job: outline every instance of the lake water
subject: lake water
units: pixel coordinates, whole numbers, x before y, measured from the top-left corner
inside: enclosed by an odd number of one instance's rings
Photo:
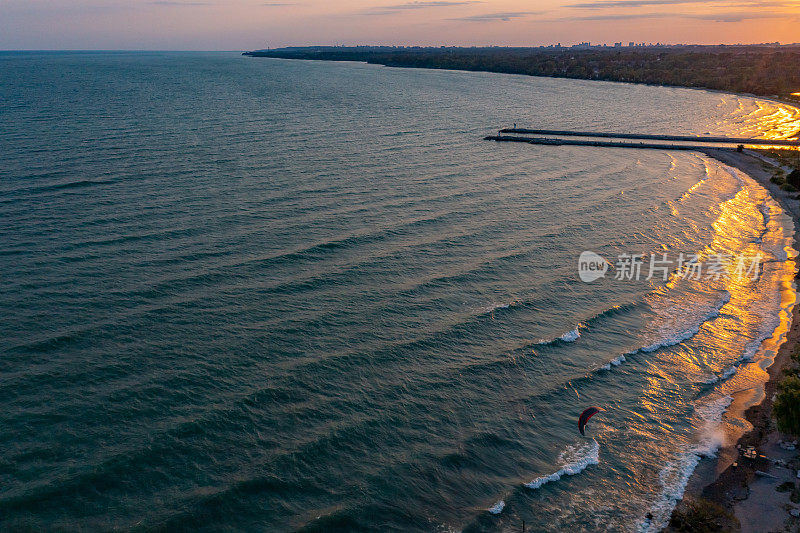
[[[532,531],[655,530],[663,524],[697,462],[717,449],[730,419],[721,419],[732,395],[759,380],[786,325],[785,309],[791,304],[791,221],[752,179],[701,154],[486,142],[481,138],[508,126],[657,133],[784,137],[800,128],[799,112],[775,103],[703,91],[479,73],[396,69],[360,64],[253,59],[233,54],[129,53],[5,53],[0,65],[0,529],[336,531],[520,531],[522,519]],[[593,250],[614,264],[620,254],[727,256],[764,256],[763,273],[751,278],[614,280],[614,273],[588,284],[578,278],[578,256]],[[592,404],[604,409],[580,436],[577,415]]]

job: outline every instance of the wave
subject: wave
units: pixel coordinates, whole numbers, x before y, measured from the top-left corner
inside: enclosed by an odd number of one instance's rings
[[[580,338],[581,335],[580,330],[586,327],[582,322],[573,329],[565,333],[559,337],[554,339],[548,340],[542,339],[535,344],[542,345],[551,345],[562,342],[569,343],[573,342]]]
[[[96,180],[84,179],[59,183],[26,187],[9,191],[10,194],[23,193],[35,194],[38,193],[77,189],[95,186],[115,184],[116,180]]]
[[[704,384],[714,384],[719,382],[724,381],[735,375],[739,368],[735,365],[728,368],[719,375],[714,375],[710,377],[702,382]]]
[[[578,340],[581,336],[581,331],[589,328],[594,324],[603,319],[634,308],[638,304],[634,302],[616,305],[603,310],[577,324],[575,328],[554,339],[542,339],[534,344],[541,346],[558,344],[564,342],[569,343]]]
[[[771,214],[771,208],[765,201],[759,204],[758,208],[763,218],[763,228],[760,233],[759,237],[755,241],[756,244],[762,244],[765,237],[769,232],[770,229],[769,226],[771,219],[770,212]]]
[[[697,335],[704,324],[705,323],[716,318],[720,315],[721,309],[731,300],[731,294],[725,290],[725,294],[718,303],[705,314],[700,316],[701,320],[690,327],[680,332],[671,335],[655,343],[640,348],[627,354],[630,355],[640,352],[650,353],[664,347],[674,346]]]
[[[52,190],[63,190],[81,188],[102,185],[114,184],[114,180],[79,180],[76,181],[51,185],[42,187],[39,189],[43,191]]]
[[[528,483],[524,484],[527,488],[536,490],[547,483],[560,480],[564,476],[570,476],[575,475],[581,472],[591,465],[595,464],[599,464],[599,443],[593,439],[592,443],[579,448],[571,446],[559,455],[559,461],[563,466],[557,472],[537,478]]]
[[[393,133],[388,133],[381,135],[384,137],[397,137],[401,136],[408,135],[420,134],[422,132],[418,131],[412,131],[414,130],[410,131],[400,131]]]
[[[728,165],[723,164],[722,167],[727,173],[736,179],[741,187],[745,185],[745,180],[741,176],[737,169]]]
[[[758,335],[750,342],[746,345],[743,353],[738,362],[743,363],[752,362],[765,340],[769,339],[780,324],[781,320],[779,316],[775,315],[767,319],[766,318],[762,324],[762,328]]]
[[[514,307],[515,307],[523,303],[521,300],[517,299],[506,303],[495,304],[482,309],[482,314],[486,315],[490,315],[497,311],[500,311]]]
[[[614,359],[613,359],[598,369],[605,370],[611,370],[612,367],[620,366],[622,364],[626,361],[625,355],[621,355]]]
[[[573,342],[579,338],[580,338],[580,333],[579,329],[581,326],[581,325],[561,336],[560,339],[565,342]]]
[[[629,310],[635,308],[637,304],[635,301],[630,303],[626,303],[613,306],[600,312],[586,320],[582,321],[582,323],[586,328],[593,324],[604,318],[607,318]]]
[[[510,308],[511,304],[497,304],[499,305],[492,306],[488,308],[485,310],[485,314],[489,314],[497,310]]]
[[[707,181],[711,176],[711,170],[706,163],[703,176],[676,200],[678,202],[682,202],[691,196],[694,191],[695,191]],[[674,209],[674,205],[672,202],[668,202],[674,215],[677,216],[676,210]]]
[[[659,472],[659,477],[662,487],[662,491],[650,510],[651,518],[643,518],[637,530],[642,533],[658,532],[666,527],[677,502],[683,498],[685,489],[692,474],[702,458],[715,457],[717,452],[724,442],[724,433],[721,428],[720,423],[723,415],[733,400],[731,396],[727,396],[695,408],[696,419],[694,424],[698,429],[698,440],[690,449],[680,455],[676,460],[669,463]]]
[[[496,515],[500,514],[503,510],[505,506],[505,504],[504,500],[500,500],[497,502],[491,507],[487,510],[490,513]]]

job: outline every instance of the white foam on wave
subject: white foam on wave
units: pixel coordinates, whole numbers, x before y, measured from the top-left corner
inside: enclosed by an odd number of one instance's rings
[[[735,365],[728,368],[719,375],[714,375],[701,382],[707,384],[713,384],[722,381],[726,380],[735,375],[739,368]]]
[[[505,506],[505,504],[504,500],[499,500],[501,501],[496,502],[493,506],[488,509],[488,512],[494,515],[496,515],[500,514],[503,510]]]
[[[742,188],[745,184],[745,180],[741,176],[737,169],[733,167],[726,165],[722,165],[723,170],[724,170],[730,175],[736,179]]]
[[[639,523],[638,531],[642,533],[658,532],[667,526],[673,510],[678,501],[682,499],[687,484],[692,474],[702,458],[707,457],[715,457],[717,452],[724,442],[725,435],[721,425],[722,416],[733,400],[731,396],[726,396],[695,408],[695,426],[698,431],[696,443],[688,450],[680,454],[677,459],[667,464],[659,473],[659,479],[662,487],[662,491],[650,511],[652,519],[645,518]]]
[[[622,364],[626,361],[625,355],[621,355],[614,359],[613,359],[606,364],[600,367],[600,369],[605,370],[611,370],[612,367],[620,366]]]
[[[746,345],[743,353],[739,360],[741,362],[751,362],[760,349],[764,341],[770,338],[781,323],[780,315],[775,314],[764,319],[758,336]]]
[[[769,233],[769,229],[771,218],[771,208],[766,202],[762,202],[764,203],[759,204],[758,208],[763,218],[763,229],[760,234],[760,235],[754,242],[757,244],[762,244],[765,236]]]
[[[537,342],[537,344],[542,345],[552,344],[557,341],[567,342],[568,343],[573,342],[579,339],[581,335],[580,330],[586,326],[582,323],[579,323],[574,329],[567,332],[555,339],[549,340],[544,339]]]
[[[579,338],[580,338],[580,334],[579,327],[578,327],[566,333],[560,337],[560,340],[567,342],[573,342]]]
[[[483,310],[484,315],[485,314],[491,314],[496,311],[510,308],[512,304],[513,303],[503,303],[499,304],[496,304],[488,307]]]
[[[539,477],[524,485],[525,487],[536,490],[547,483],[560,480],[564,476],[568,476],[575,475],[581,472],[591,465],[599,463],[599,443],[594,439],[592,443],[579,447],[570,446],[563,452],[559,455],[559,462],[563,465],[558,471],[548,475]]]
[[[719,317],[721,310],[726,304],[730,302],[731,295],[727,290],[718,303],[705,314],[700,316],[700,320],[688,328],[680,332],[669,335],[664,339],[652,344],[638,349],[627,354],[633,354],[638,351],[647,353],[652,352],[664,347],[674,346],[697,335],[704,324],[708,321]]]
[[[706,182],[711,176],[711,170],[706,164],[705,166],[704,173],[702,177],[677,199],[678,202],[682,202],[691,196],[693,192]],[[677,217],[677,212],[675,211],[672,213]],[[669,208],[673,209],[672,204]]]
[[[551,339],[541,339],[535,344],[544,345],[553,344],[559,342],[573,342],[577,340],[581,337],[581,331],[588,328],[590,324],[597,320],[628,308],[632,306],[632,304],[622,304],[620,305],[615,305],[603,310],[592,316],[580,322],[571,330],[558,337]]]

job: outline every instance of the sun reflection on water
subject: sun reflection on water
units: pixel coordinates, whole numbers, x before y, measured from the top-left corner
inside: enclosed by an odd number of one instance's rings
[[[754,134],[765,139],[784,140],[797,140],[800,135],[800,110],[796,107],[781,102],[757,100],[755,104],[756,108],[743,117],[744,121],[751,122],[754,126]],[[768,149],[800,150],[800,147],[770,146]],[[740,104],[739,111],[744,111],[744,107]]]

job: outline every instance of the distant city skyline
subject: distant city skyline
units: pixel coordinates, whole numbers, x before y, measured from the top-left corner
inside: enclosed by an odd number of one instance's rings
[[[517,0],[382,0],[343,0],[336,2],[316,0],[280,1],[248,0],[127,0],[1,0],[0,5],[0,49],[48,49],[245,50],[272,47],[332,44],[351,45],[544,46],[559,43],[568,46],[583,42],[612,46],[616,43],[716,44],[800,42],[800,2],[793,0],[543,0],[534,2]]]

